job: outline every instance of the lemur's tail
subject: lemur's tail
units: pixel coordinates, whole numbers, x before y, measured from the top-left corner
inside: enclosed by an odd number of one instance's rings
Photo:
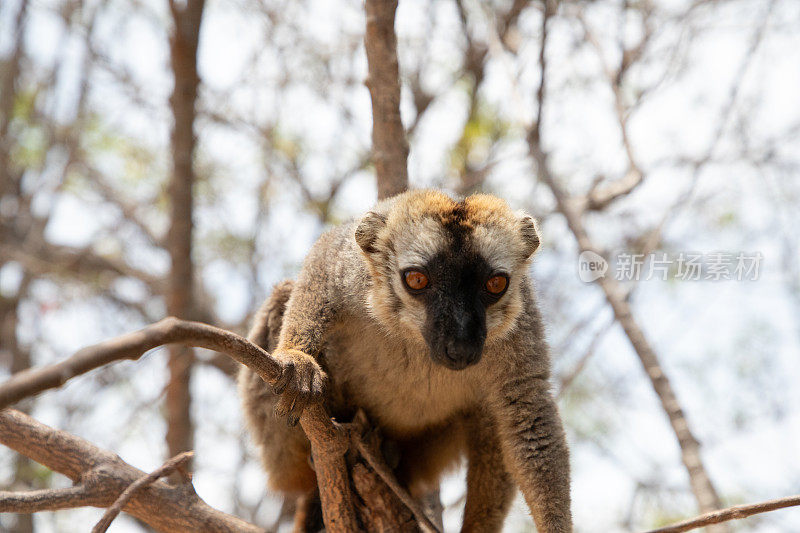
[[[285,280],[273,286],[273,291],[271,295],[258,310],[253,321],[253,326],[248,336],[251,341],[268,351],[272,351],[278,343],[283,316],[294,285],[293,280]]]

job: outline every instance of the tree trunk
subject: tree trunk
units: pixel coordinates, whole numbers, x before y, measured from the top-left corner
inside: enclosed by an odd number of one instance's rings
[[[193,186],[195,179],[193,160],[196,141],[194,132],[195,106],[200,81],[197,71],[197,54],[198,40],[205,0],[187,0],[185,6],[177,6],[175,0],[170,0],[174,29],[170,39],[171,65],[174,76],[174,89],[169,101],[174,121],[171,140],[173,167],[168,191],[171,203],[171,222],[166,243],[171,259],[171,266],[167,296],[167,310],[170,315],[188,319],[193,318],[193,287],[194,271],[192,258],[193,202]],[[193,448],[193,426],[191,418],[190,376],[194,358],[192,348],[174,345],[169,347],[169,379],[166,389],[167,444],[169,457]]]
[[[366,82],[371,95],[373,123],[372,136],[373,161],[376,170],[379,199],[383,199],[405,191],[408,187],[407,161],[409,149],[400,114],[400,92],[399,72],[394,25],[397,0],[366,0],[366,23],[365,42],[368,64],[368,78]]]

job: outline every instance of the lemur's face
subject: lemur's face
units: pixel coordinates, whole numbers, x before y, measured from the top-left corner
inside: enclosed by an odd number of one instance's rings
[[[519,288],[530,256],[539,244],[533,219],[513,213],[502,200],[486,195],[472,196],[458,203],[441,193],[430,191],[413,191],[402,196],[385,212],[373,212],[364,217],[356,232],[356,239],[364,251],[371,269],[373,281],[368,302],[372,313],[387,329],[423,341],[433,362],[454,370],[460,370],[478,362],[486,344],[500,339],[511,331],[522,309],[522,300]]]

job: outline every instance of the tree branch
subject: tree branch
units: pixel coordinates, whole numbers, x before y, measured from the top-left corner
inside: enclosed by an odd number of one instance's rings
[[[93,529],[91,533],[104,533],[108,528],[116,517],[136,493],[145,487],[149,486],[160,478],[171,473],[176,470],[178,470],[184,473],[184,478],[187,482],[191,477],[184,471],[195,452],[184,452],[169,460],[156,470],[149,474],[137,480],[126,488],[106,511],[103,516]]]
[[[597,280],[617,321],[622,327],[667,415],[681,451],[682,460],[686,469],[700,511],[716,510],[721,506],[719,497],[702,460],[699,441],[695,437],[670,381],[666,375],[658,357],[636,319],[619,283],[612,276],[604,276]],[[545,96],[547,25],[549,15],[555,13],[555,5],[548,0],[543,18],[540,54],[540,85],[537,92],[538,118],[529,130],[528,139],[529,150],[536,163],[538,177],[551,190],[556,202],[557,209],[564,217],[581,251],[597,251],[584,226],[580,212],[549,170],[546,153],[542,150],[541,135],[541,120]]]
[[[72,490],[51,491],[65,506],[74,507],[78,501],[70,498],[83,498],[83,504],[101,507],[112,505],[117,496],[129,486],[148,474],[120,460],[117,455],[102,449],[81,438],[45,425],[16,410],[7,409],[0,411],[0,442],[57,472],[64,474],[77,484]],[[155,482],[133,495],[124,510],[159,531],[180,532],[214,531],[221,532],[263,533],[264,530],[235,517],[212,508],[199,497],[189,483],[171,486],[163,482]],[[20,497],[15,495],[8,500],[0,497],[0,511],[34,512],[45,508],[43,503],[35,501],[49,491],[35,491],[28,496],[22,495],[22,499],[28,501],[29,508],[19,508]]]
[[[281,376],[282,366],[264,350],[236,334],[208,325],[170,317],[136,332],[127,334],[83,349],[60,363],[17,373],[0,386],[0,409],[42,391],[58,387],[74,377],[109,363],[123,359],[137,359],[149,350],[165,344],[176,343],[222,352],[253,370],[271,386]],[[348,449],[349,437],[345,429],[332,421],[321,404],[313,404],[304,409],[300,422],[311,443],[313,460],[318,479],[323,507],[323,515],[327,529],[333,533],[355,531],[359,529],[353,505],[344,453]],[[18,429],[3,431],[0,424],[0,441],[29,457],[77,481],[83,470],[78,463],[84,459],[71,458],[54,442],[49,445],[54,457],[27,448],[17,435]],[[145,474],[141,473],[124,483],[119,492]],[[84,441],[93,451],[98,449]],[[15,441],[17,446],[7,443]],[[31,424],[39,424],[31,419]]]
[[[0,386],[0,408],[6,407],[22,399],[62,385],[72,378],[115,361],[126,359],[135,360],[151,349],[170,343],[179,343],[221,352],[256,371],[266,382],[273,383],[280,375],[282,366],[265,351],[238,335],[209,325],[189,321],[185,321],[170,317],[142,329],[80,350],[70,357],[58,363],[17,373]]]
[[[728,521],[742,519],[757,514],[769,512],[784,508],[796,506],[800,506],[800,495],[793,496],[761,502],[754,504],[736,506],[704,514],[694,518],[668,526],[648,531],[647,533],[679,533],[703,527]]]
[[[556,394],[556,399],[560,398],[578,376],[582,372],[589,360],[594,354],[598,346],[616,320],[612,317],[610,321],[602,326],[595,334],[583,354],[575,364],[569,373],[561,377],[559,389]]]
[[[173,21],[173,31],[170,37],[170,64],[174,79],[173,91],[169,100],[173,123],[171,135],[172,172],[168,187],[170,203],[170,225],[165,242],[171,261],[166,297],[167,313],[180,318],[196,318],[195,300],[193,291],[194,267],[192,256],[193,228],[193,191],[196,178],[193,163],[196,141],[194,129],[196,116],[196,102],[200,80],[197,68],[197,54],[200,29],[206,0],[188,0],[180,5],[173,1],[169,3]],[[194,433],[191,417],[191,371],[194,361],[194,352],[186,346],[173,345],[169,347],[168,367],[169,377],[165,390],[165,416],[167,424],[166,441],[170,457],[192,449]]]
[[[622,144],[628,161],[628,169],[624,176],[602,187],[598,182],[582,200],[583,204],[582,208],[591,211],[598,211],[604,209],[613,202],[631,193],[643,183],[645,175],[635,157],[629,134],[628,118],[630,110],[626,108],[624,99],[622,83],[622,76],[625,70],[630,67],[631,62],[644,48],[651,37],[649,30],[645,29],[641,41],[637,46],[638,52],[622,53],[622,60],[620,68],[616,71],[607,65],[603,57],[602,47],[586,21],[581,7],[579,7],[577,17],[583,28],[586,40],[595,48],[600,63],[614,97],[614,106],[622,140]]]
[[[35,251],[26,251],[27,246],[33,248],[29,243],[17,243],[13,246],[6,244],[0,246],[0,259],[7,261],[16,261],[23,265],[29,271],[38,275],[63,275],[68,272],[74,276],[86,275],[91,276],[99,276],[106,273],[129,277],[140,280],[149,286],[157,290],[164,285],[160,278],[149,273],[128,265],[122,258],[108,257],[96,253],[91,247],[75,248],[49,243],[42,239],[36,238]]]
[[[352,435],[356,448],[369,465],[412,513],[419,523],[433,532],[438,533],[439,529],[425,513],[420,503],[413,499],[405,488],[401,486],[384,460],[380,450],[380,445],[377,436],[374,432],[362,434],[363,430],[368,427],[367,419],[363,411],[358,411],[357,422],[362,431],[353,431]]]
[[[642,184],[644,180],[644,174],[631,157],[630,160],[630,167],[623,177],[610,183],[603,187],[595,187],[587,194],[583,208],[590,211],[598,211],[602,210],[615,201],[629,194]],[[623,137],[627,152],[631,153],[629,140],[626,132]],[[622,127],[627,128],[624,124]]]
[[[405,191],[408,187],[407,161],[409,149],[400,114],[400,95],[399,68],[396,47],[397,42],[394,27],[397,0],[366,0],[366,30],[364,39],[368,64],[368,76],[366,84],[371,94],[373,123],[372,139],[373,145],[373,157],[377,176],[379,200]]]
[[[98,487],[91,487],[81,484],[61,489],[47,489],[21,492],[7,491],[0,491],[0,512],[23,513],[34,513],[44,511],[51,511],[88,506],[101,506],[105,499]]]

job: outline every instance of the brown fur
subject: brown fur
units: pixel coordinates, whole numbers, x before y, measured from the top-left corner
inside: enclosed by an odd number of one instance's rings
[[[345,419],[361,408],[401,450],[397,475],[417,497],[436,485],[443,471],[456,465],[465,454],[468,460],[467,497],[462,531],[499,531],[516,487],[520,487],[540,532],[571,531],[568,453],[560,420],[549,389],[549,355],[527,272],[530,259],[539,242],[533,218],[511,211],[502,199],[476,194],[459,203],[436,191],[411,191],[380,203],[358,223],[344,226],[323,235],[308,256],[297,282],[280,284],[258,315],[250,337],[271,350],[277,359],[295,362],[295,370],[286,374],[284,394],[276,396],[247,368],[239,379],[248,424],[262,450],[262,458],[273,488],[286,493],[302,494],[314,489],[315,479],[307,461],[309,444],[299,427],[288,428],[271,414],[274,407],[291,417],[326,390],[324,402],[331,415]],[[410,264],[420,264],[434,252],[460,253],[450,240],[458,232],[491,264],[511,274],[508,290],[497,303],[486,308],[487,335],[481,361],[462,370],[453,370],[432,362],[420,329],[426,310],[400,286],[400,271]]]

